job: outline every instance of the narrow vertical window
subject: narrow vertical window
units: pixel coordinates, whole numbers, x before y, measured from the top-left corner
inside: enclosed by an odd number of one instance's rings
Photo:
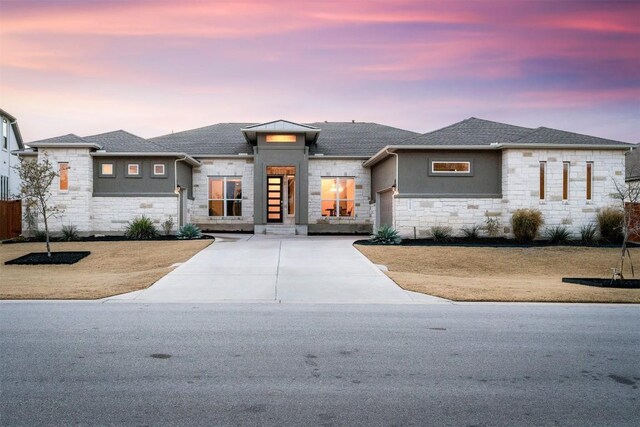
[[[8,124],[6,119],[3,119],[2,126],[2,148],[6,150],[8,149]]]
[[[59,189],[62,190],[68,190],[69,181],[68,180],[68,174],[69,164],[65,162],[63,163],[59,163]]]
[[[546,178],[546,162],[540,162],[539,173],[539,190],[540,200],[545,200],[545,188],[546,182],[545,184]]]
[[[592,194],[593,172],[593,162],[587,162],[586,165],[586,200],[592,200]]]
[[[562,197],[563,201],[565,201],[569,199],[569,171],[570,163],[568,162],[563,162],[562,181]]]

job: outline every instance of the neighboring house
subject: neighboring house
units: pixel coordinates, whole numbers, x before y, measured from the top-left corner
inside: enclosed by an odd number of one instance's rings
[[[20,181],[18,172],[15,168],[18,163],[18,157],[11,152],[24,149],[22,137],[17,122],[16,118],[0,108],[1,133],[0,146],[0,200],[5,200],[18,199],[20,190]]]
[[[640,150],[638,150],[638,144],[636,144],[631,151],[626,152],[626,159],[625,168],[626,172],[625,175],[626,181],[630,183],[640,181]]]
[[[405,237],[425,237],[433,225],[450,225],[457,233],[463,226],[484,225],[488,216],[499,220],[505,235],[512,236],[508,220],[517,208],[540,208],[548,226],[565,225],[577,233],[581,225],[594,221],[598,210],[613,203],[614,180],[624,180],[625,154],[631,144],[540,127],[532,129],[472,118],[424,135],[374,123],[341,122],[295,123],[283,120],[260,124],[224,123],[144,140],[123,130],[82,138],[71,134],[26,144],[31,148],[20,153],[24,156],[47,156],[58,165],[61,178],[55,182],[53,201],[67,213],[54,223],[54,228],[70,222],[86,233],[121,233],[128,221],[144,213],[159,224],[172,215],[181,224],[192,222],[209,231],[246,231],[289,234],[370,232],[380,224],[390,224]]]

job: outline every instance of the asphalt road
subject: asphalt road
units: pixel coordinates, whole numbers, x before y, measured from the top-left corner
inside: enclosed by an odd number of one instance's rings
[[[1,425],[297,425],[368,425],[465,425],[639,425],[640,409],[640,306],[522,305],[349,305],[201,304],[0,303],[1,384],[0,413]]]

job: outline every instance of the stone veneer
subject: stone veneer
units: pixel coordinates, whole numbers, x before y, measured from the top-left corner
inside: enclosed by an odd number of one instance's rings
[[[171,216],[175,225],[178,220],[178,200],[177,196],[161,197],[135,197],[94,197],[92,201],[91,208],[92,228],[90,229],[92,233],[101,234],[123,234],[128,222],[137,217],[144,215],[150,218],[156,225],[159,231],[162,232],[162,224]]]
[[[363,160],[324,159],[312,158],[309,162],[309,196],[308,217],[309,231],[326,231],[325,226],[337,226],[343,231],[371,231],[373,223],[370,207],[370,170],[362,166]],[[345,218],[323,217],[321,213],[321,181],[322,177],[355,177],[355,217]]]
[[[542,212],[545,223],[543,228],[564,225],[575,235],[579,235],[580,226],[590,223],[595,223],[597,212],[604,207],[616,204],[614,180],[624,183],[624,155],[615,150],[505,149],[502,158],[502,198],[457,199],[447,198],[394,198],[394,226],[404,238],[428,237],[432,226],[439,225],[452,227],[454,234],[460,234],[461,227],[477,225],[485,227],[487,215],[500,221],[502,235],[513,238],[510,221],[513,211],[522,208],[535,208]],[[562,167],[564,161],[570,162],[569,199],[562,201]],[[539,200],[539,165],[540,161],[546,161],[546,201]],[[586,201],[586,164],[593,161],[592,201]]]
[[[202,167],[193,169],[193,192],[195,201],[190,205],[190,222],[197,224],[206,231],[208,225],[217,225],[216,229],[226,228],[230,230],[239,229],[253,230],[254,217],[253,184],[254,165],[252,157],[245,159],[201,159]],[[208,177],[242,177],[242,216],[234,217],[210,217],[208,213]]]

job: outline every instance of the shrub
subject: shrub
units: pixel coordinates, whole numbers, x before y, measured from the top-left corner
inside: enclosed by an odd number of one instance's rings
[[[63,225],[61,231],[61,235],[60,240],[65,241],[75,241],[79,239],[77,228],[76,226],[69,224],[71,225]]]
[[[611,243],[621,242],[623,239],[623,228],[624,214],[622,210],[612,207],[606,208],[600,211],[597,216],[597,220],[601,238]]]
[[[189,223],[182,226],[178,229],[177,236],[180,239],[196,239],[201,238],[202,234],[200,229],[194,224]]]
[[[158,231],[156,227],[150,218],[144,215],[134,218],[127,226],[125,232],[125,237],[132,239],[150,239],[158,236]]]
[[[171,232],[175,224],[171,215],[167,218],[168,219],[163,222],[162,227],[165,235],[169,235]]]
[[[479,237],[480,226],[476,225],[471,226],[463,227],[461,230],[464,238],[469,239],[478,239]]]
[[[400,244],[402,240],[397,231],[388,225],[385,224],[380,227],[370,236],[369,241],[373,243],[387,245]]]
[[[545,232],[545,236],[550,243],[559,244],[567,243],[571,238],[571,234],[566,226],[555,226],[548,228]]]
[[[530,242],[537,236],[539,228],[543,223],[542,213],[538,210],[534,209],[518,209],[512,214],[511,223],[515,237],[518,241],[525,242]]]
[[[487,235],[490,237],[494,237],[498,236],[500,227],[500,222],[499,218],[491,216],[490,216],[488,211],[484,213],[486,218],[485,222],[485,226],[487,231]]]
[[[581,242],[584,244],[592,244],[596,242],[597,238],[596,239],[597,227],[592,223],[581,226],[580,230]]]
[[[43,230],[35,230],[34,234],[33,232],[33,237],[35,241],[40,242],[45,242],[47,238],[47,233]]]
[[[452,231],[451,227],[437,225],[430,228],[432,237],[435,242],[449,242],[452,238]]]

